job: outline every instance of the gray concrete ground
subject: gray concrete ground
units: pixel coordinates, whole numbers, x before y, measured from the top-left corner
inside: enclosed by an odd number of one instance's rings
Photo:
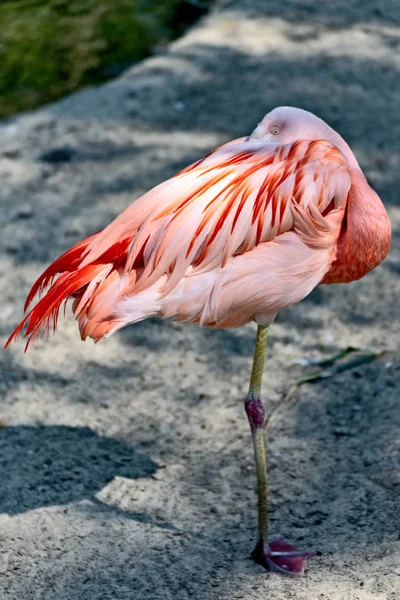
[[[348,139],[366,173],[388,208],[394,231],[392,249],[385,264],[361,281],[344,287],[320,287],[303,303],[281,315],[271,331],[264,395],[270,408],[305,370],[296,359],[324,357],[349,344],[389,350],[381,359],[300,391],[301,401],[278,421],[269,435],[272,534],[282,533],[299,546],[319,551],[302,580],[289,580],[267,574],[248,557],[255,538],[255,487],[251,441],[242,404],[248,381],[255,327],[216,332],[154,320],[129,327],[102,344],[81,343],[72,317],[62,322],[55,337],[24,356],[22,343],[1,354],[0,441],[0,545],[1,599],[48,600],[260,599],[269,600],[394,600],[400,597],[399,351],[400,140],[400,6],[392,0],[335,2],[239,0],[212,14],[163,53],[134,67],[121,78],[99,88],[85,90],[40,111],[0,124],[0,271],[0,331],[3,341],[20,319],[24,297],[36,277],[50,261],[82,237],[102,227],[136,197],[221,142],[249,133],[265,113],[276,105],[293,104],[316,112]]]

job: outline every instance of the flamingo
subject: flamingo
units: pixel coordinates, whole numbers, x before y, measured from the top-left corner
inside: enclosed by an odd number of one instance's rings
[[[313,552],[299,551],[283,538],[268,540],[267,479],[264,434],[265,415],[260,395],[268,328],[278,312],[302,300],[319,284],[345,283],[359,279],[382,262],[388,252],[391,235],[390,223],[382,201],[368,184],[351,149],[340,135],[314,114],[294,107],[278,107],[266,115],[250,136],[223,145],[140,197],[104,229],[79,242],[51,264],[34,284],[25,304],[26,311],[36,295],[48,288],[47,292],[29,312],[11,335],[6,346],[23,331],[29,342],[56,329],[60,306],[72,296],[74,317],[78,320],[82,340],[91,337],[95,342],[108,337],[124,326],[153,316],[216,328],[232,328],[253,321],[258,325],[249,391],[244,406],[250,426],[254,446],[258,500],[258,540],[253,553],[254,559],[268,570],[285,575],[301,575],[304,571],[305,561]]]

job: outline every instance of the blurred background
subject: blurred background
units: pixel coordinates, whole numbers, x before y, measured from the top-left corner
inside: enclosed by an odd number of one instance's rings
[[[39,274],[66,249],[106,225],[140,195],[224,142],[249,134],[266,113],[278,105],[294,105],[315,112],[339,132],[350,145],[369,181],[383,199],[393,226],[393,243],[386,262],[362,280],[345,286],[321,286],[298,305],[280,314],[270,331],[264,397],[269,412],[295,381],[310,371],[312,361],[326,359],[349,345],[384,353],[375,360],[300,389],[298,403],[275,423],[268,438],[271,498],[271,536],[283,535],[299,547],[318,551],[301,583],[268,576],[248,558],[255,539],[256,503],[253,452],[242,401],[247,391],[255,334],[254,323],[237,330],[215,331],[152,319],[126,328],[100,344],[82,343],[68,306],[55,335],[24,355],[22,341],[0,353],[0,551],[1,599],[52,600],[236,600],[397,600],[400,596],[399,492],[400,488],[399,338],[400,256],[400,6],[398,0],[56,0],[1,0],[0,5],[0,340],[3,344],[22,316],[25,297]]]
[[[2,0],[0,7],[0,118],[22,110],[27,110],[60,97],[85,85],[98,83],[117,75],[135,62],[147,56],[181,33],[206,11],[212,0]]]

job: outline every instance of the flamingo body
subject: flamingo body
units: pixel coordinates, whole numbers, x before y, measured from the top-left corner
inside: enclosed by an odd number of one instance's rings
[[[236,327],[253,320],[260,324],[270,324],[278,311],[299,302],[319,283],[341,283],[360,278],[384,259],[390,244],[390,225],[383,204],[367,183],[350,148],[338,134],[313,114],[290,107],[281,107],[268,114],[249,138],[236,140],[219,148],[139,198],[103,230],[78,243],[54,262],[36,281],[27,299],[26,309],[37,293],[49,287],[47,293],[26,316],[10,337],[7,344],[25,328],[28,342],[56,326],[59,310],[63,302],[74,297],[73,312],[78,321],[82,338],[91,337],[97,341],[110,335],[123,326],[154,316],[215,327]]]

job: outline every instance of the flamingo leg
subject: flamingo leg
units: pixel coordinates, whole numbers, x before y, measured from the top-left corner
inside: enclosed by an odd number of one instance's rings
[[[279,573],[283,575],[301,575],[304,571],[304,563],[306,559],[315,555],[311,552],[300,552],[283,538],[279,538],[268,542],[268,482],[267,477],[264,427],[265,423],[265,414],[261,399],[261,387],[266,351],[268,326],[258,325],[249,391],[245,403],[245,409],[250,425],[254,448],[256,468],[258,501],[258,541],[252,554],[253,558],[260,564],[270,571]]]

